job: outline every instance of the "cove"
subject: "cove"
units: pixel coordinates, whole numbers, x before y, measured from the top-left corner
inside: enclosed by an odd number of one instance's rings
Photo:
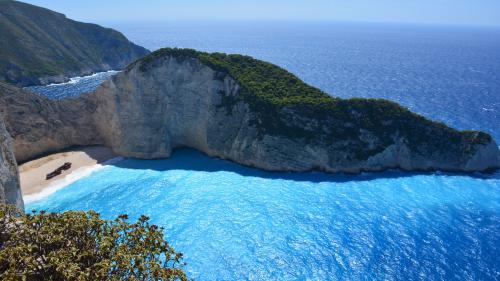
[[[436,173],[423,174],[393,171],[353,176],[316,173],[271,173],[240,166],[231,162],[210,158],[190,149],[178,149],[169,160],[139,160],[127,159],[108,166],[58,191],[51,196],[26,205],[27,213],[33,209],[60,212],[71,210],[96,210],[109,220],[126,212],[133,220],[142,214],[150,216],[153,222],[165,228],[166,238],[175,249],[184,253],[189,277],[199,280],[393,280],[494,280],[500,278],[498,253],[500,249],[500,173],[467,175]]]

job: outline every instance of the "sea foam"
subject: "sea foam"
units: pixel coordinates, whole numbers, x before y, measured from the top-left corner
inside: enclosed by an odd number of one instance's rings
[[[69,82],[62,83],[52,84],[45,86],[38,86],[26,87],[25,89],[39,94],[44,95],[51,99],[57,100],[69,97],[76,97],[84,93],[92,92],[102,83],[114,75],[115,75],[121,71],[111,70],[110,71],[95,73],[91,75],[87,76],[81,76],[70,78]]]

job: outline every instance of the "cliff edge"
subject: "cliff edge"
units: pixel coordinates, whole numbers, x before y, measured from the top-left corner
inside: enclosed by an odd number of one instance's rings
[[[408,170],[483,171],[499,168],[499,148],[490,135],[475,131],[459,131],[411,112],[395,103],[376,99],[345,99],[333,98],[319,90],[304,83],[292,74],[274,65],[247,56],[203,53],[187,49],[161,49],[128,66],[124,71],[105,83],[94,93],[84,98],[97,105],[94,123],[105,144],[121,155],[139,158],[167,158],[175,147],[191,147],[207,154],[262,169],[276,171],[302,171],[317,170],[329,172],[344,172],[379,171],[391,168]]]
[[[245,56],[201,53],[193,50],[163,49],[131,64],[125,70],[104,83],[93,93],[74,98],[55,101],[0,82],[0,114],[13,141],[11,146],[5,146],[4,151],[13,151],[17,162],[23,162],[46,153],[57,151],[77,145],[106,145],[122,156],[148,159],[169,157],[173,149],[180,147],[194,148],[211,156],[270,171],[317,171],[358,173],[364,171],[380,171],[393,168],[408,170],[436,170],[466,172],[487,171],[499,167],[499,148],[489,134],[475,131],[458,131],[413,113],[395,103],[384,100],[332,98],[319,90],[304,83],[292,74],[274,65]],[[5,167],[14,167],[4,159]]]

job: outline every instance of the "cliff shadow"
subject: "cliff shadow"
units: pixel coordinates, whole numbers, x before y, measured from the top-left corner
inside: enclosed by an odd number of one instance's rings
[[[110,164],[116,167],[128,169],[146,169],[158,171],[177,170],[186,170],[206,172],[222,172],[220,171],[235,173],[247,177],[256,177],[270,179],[276,179],[319,183],[320,182],[338,182],[363,181],[370,181],[378,179],[385,179],[411,177],[419,175],[447,175],[451,176],[462,175],[481,179],[500,178],[500,173],[485,174],[481,173],[455,173],[433,172],[412,172],[397,170],[390,170],[382,172],[369,172],[358,174],[334,173],[328,173],[316,171],[306,172],[274,172],[266,171],[251,167],[241,165],[232,161],[215,158],[210,157],[194,149],[186,148],[179,148],[174,150],[170,158],[166,159],[152,160],[147,160],[127,159]]]

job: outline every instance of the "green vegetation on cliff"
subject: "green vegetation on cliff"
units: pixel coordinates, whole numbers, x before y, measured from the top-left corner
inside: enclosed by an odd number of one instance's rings
[[[162,229],[148,222],[149,218],[143,216],[135,223],[129,223],[125,214],[112,221],[104,220],[96,213],[92,211],[86,212],[45,213],[21,214],[8,206],[0,205],[0,280],[188,280],[183,270],[182,254],[176,252],[164,239]]]
[[[209,53],[201,52],[191,49],[164,48],[154,52],[142,60],[142,70],[146,70],[149,64],[153,63],[158,57],[171,56],[189,58],[198,58],[201,62],[222,73],[231,75],[244,88],[246,93],[271,103],[279,105],[295,104],[299,103],[316,104],[328,103],[335,99],[318,89],[308,85],[303,82],[293,74],[277,66],[270,63],[254,59],[250,56],[236,55],[228,55],[221,53]]]
[[[222,104],[230,115],[234,105],[241,101],[248,104],[255,116],[253,123],[258,129],[261,135],[280,135],[292,138],[303,138],[310,142],[333,143],[343,143],[344,149],[351,151],[352,159],[364,159],[380,152],[399,138],[406,142],[411,149],[425,151],[449,151],[454,154],[475,152],[474,145],[491,142],[491,137],[485,133],[473,131],[460,132],[441,123],[429,120],[393,102],[380,99],[366,99],[360,98],[346,99],[334,98],[318,89],[308,85],[291,73],[273,64],[254,59],[248,56],[201,52],[190,49],[176,49],[166,48],[157,51],[138,61],[141,70],[145,72],[156,64],[162,62],[160,58],[172,56],[181,59],[195,58],[216,71],[216,79],[223,79],[229,74],[241,87],[241,93],[236,96],[229,96],[221,90]]]
[[[62,14],[38,7],[20,2],[8,0],[0,0],[0,81],[6,82],[22,86],[49,83],[55,81],[53,77],[58,76],[75,76],[113,69],[121,69],[134,60],[147,54],[147,50],[128,41],[126,37],[117,31],[92,24],[78,22],[68,19]]]

